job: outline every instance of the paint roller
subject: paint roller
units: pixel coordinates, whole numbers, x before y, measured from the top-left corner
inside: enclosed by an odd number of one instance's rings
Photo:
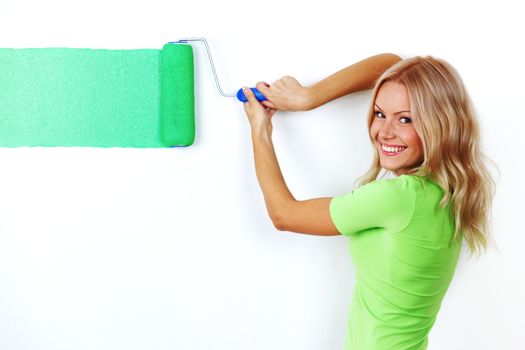
[[[220,85],[215,68],[212,57],[210,49],[206,39],[198,37],[200,38],[190,38],[180,39],[174,42],[170,42],[170,44],[185,44],[189,42],[200,42],[204,44],[206,49],[207,54],[210,64],[216,85],[219,92],[222,96],[227,97],[237,97],[239,101],[244,102],[248,101],[242,90],[242,88],[237,91],[237,93],[224,93],[220,86]],[[256,88],[250,88],[254,93],[255,97],[260,101],[267,100],[265,96]]]

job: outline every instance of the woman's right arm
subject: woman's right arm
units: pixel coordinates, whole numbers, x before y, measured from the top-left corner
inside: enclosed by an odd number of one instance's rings
[[[263,105],[280,110],[297,111],[314,109],[328,102],[345,95],[355,92],[372,88],[375,81],[383,72],[402,59],[398,56],[390,53],[384,53],[367,58],[351,65],[308,87],[302,86],[295,78],[288,76],[283,77],[269,86],[263,82],[259,82],[256,86],[268,99]]]

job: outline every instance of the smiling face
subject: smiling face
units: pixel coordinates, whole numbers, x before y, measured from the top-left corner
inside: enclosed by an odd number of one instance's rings
[[[424,156],[422,143],[420,138],[417,133],[413,123],[414,119],[410,112],[410,105],[409,96],[405,86],[399,83],[391,81],[387,81],[380,86],[374,105],[374,113],[373,120],[370,131],[371,136],[378,151],[382,168],[392,171],[398,176],[406,173],[413,167],[422,163]]]

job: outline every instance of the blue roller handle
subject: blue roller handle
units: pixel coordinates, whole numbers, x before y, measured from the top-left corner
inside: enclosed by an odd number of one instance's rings
[[[268,99],[257,89],[255,88],[250,88],[253,92],[258,101],[264,101]],[[241,87],[237,93],[237,98],[242,102],[246,102],[248,101]]]

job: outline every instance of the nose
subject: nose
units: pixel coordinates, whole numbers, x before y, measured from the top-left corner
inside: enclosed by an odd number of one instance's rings
[[[379,131],[379,137],[382,139],[390,139],[395,137],[395,132],[393,124],[392,126],[392,121],[387,118],[382,124]]]

